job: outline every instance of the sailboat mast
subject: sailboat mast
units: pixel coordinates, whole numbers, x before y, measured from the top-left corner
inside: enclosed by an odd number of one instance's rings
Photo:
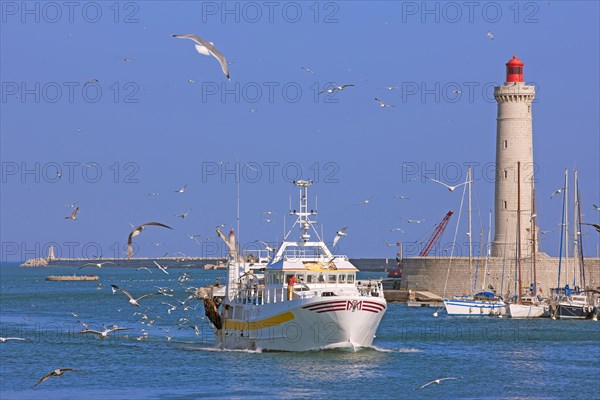
[[[577,276],[577,272],[579,263],[578,252],[579,233],[578,224],[578,207],[579,207],[577,194],[578,190],[578,173],[577,169],[574,169],[574,186],[573,188],[574,192],[574,196],[573,200],[574,204],[573,215],[573,275],[573,289],[577,286],[576,282]]]
[[[535,189],[532,188],[532,211],[531,219],[532,241],[532,252],[533,274],[533,291],[534,291],[533,295],[536,296],[538,292],[537,282],[536,267],[536,254],[537,250],[536,245],[536,224],[537,220],[536,207],[536,198]],[[533,188],[533,179],[532,181],[532,186]]]
[[[569,246],[568,213],[568,168],[565,171],[565,186],[564,191],[565,189],[564,198],[564,225],[565,239],[564,243],[565,249],[565,261],[566,279],[565,281],[567,285],[569,281]]]
[[[469,167],[467,176],[468,182],[468,225],[469,247],[469,278],[470,282],[474,282],[472,280],[472,198],[471,194],[472,192],[471,183],[472,181],[471,176],[472,172],[471,171],[471,167]]]
[[[520,262],[521,258],[521,220],[520,189],[520,162],[517,162],[517,225],[517,259],[518,281],[518,299],[517,301],[520,305],[522,296],[522,285],[521,266]]]

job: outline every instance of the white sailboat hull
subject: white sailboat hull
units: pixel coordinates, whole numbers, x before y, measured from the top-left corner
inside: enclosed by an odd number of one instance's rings
[[[444,299],[444,304],[448,315],[479,316],[489,316],[504,315],[506,312],[506,306],[504,302],[499,300],[488,301],[474,300]]]
[[[545,307],[541,305],[536,305],[532,304],[528,305],[524,304],[511,304],[508,306],[510,317],[513,318],[538,318],[543,317],[546,311]]]
[[[352,296],[333,296],[329,298],[321,297],[264,305],[240,305],[248,314],[256,317],[245,320],[225,320],[223,328],[217,334],[219,347],[227,349],[253,349],[287,351],[303,351],[336,348],[349,348],[353,350],[358,348],[371,346],[377,329],[386,310],[386,304],[383,298]]]

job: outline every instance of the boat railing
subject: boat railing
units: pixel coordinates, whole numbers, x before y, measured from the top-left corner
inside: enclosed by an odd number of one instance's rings
[[[239,285],[235,288],[236,296],[233,301],[239,304],[249,304],[260,305],[285,302],[288,301],[288,289],[287,285],[274,287],[255,283],[253,284]],[[344,295],[344,288],[337,285],[315,285],[311,287],[303,283],[297,283],[292,292],[292,300],[319,297],[324,297]],[[354,286],[348,286],[347,294],[356,295],[356,290],[358,291],[358,295],[364,297],[383,297],[383,287],[380,281],[374,281]]]

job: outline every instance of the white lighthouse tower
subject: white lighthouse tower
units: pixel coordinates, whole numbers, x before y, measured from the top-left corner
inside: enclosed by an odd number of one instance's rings
[[[497,124],[496,159],[495,203],[495,230],[492,255],[496,257],[509,257],[514,256],[517,239],[517,226],[520,226],[520,258],[530,257],[532,248],[537,248],[537,243],[533,247],[531,230],[532,210],[534,169],[533,158],[532,125],[532,111],[531,107],[535,96],[535,87],[524,83],[524,63],[514,56],[506,65],[506,82],[501,86],[495,87],[494,96],[498,104]],[[517,173],[518,165],[520,165],[520,174]],[[520,224],[517,220],[520,213]]]

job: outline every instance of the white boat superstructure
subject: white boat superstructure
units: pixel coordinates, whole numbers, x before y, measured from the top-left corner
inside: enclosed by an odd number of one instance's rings
[[[289,213],[298,217],[294,225],[300,228],[299,240],[290,240],[291,230],[268,263],[242,260],[230,245],[231,257],[226,294],[216,326],[219,345],[224,348],[299,351],[344,347],[354,349],[371,346],[378,327],[387,307],[380,282],[370,281],[357,282],[356,275],[358,270],[345,256],[333,255],[318,234],[310,217],[316,215],[316,211],[308,209],[307,189],[313,183],[309,181],[295,181],[295,185],[300,188],[300,208]],[[311,241],[311,231],[316,235],[317,240]]]
[[[511,318],[538,318],[543,317],[549,315],[549,306],[546,304],[540,302],[536,297],[530,296],[523,296],[520,303],[513,303],[508,305],[508,311]]]

